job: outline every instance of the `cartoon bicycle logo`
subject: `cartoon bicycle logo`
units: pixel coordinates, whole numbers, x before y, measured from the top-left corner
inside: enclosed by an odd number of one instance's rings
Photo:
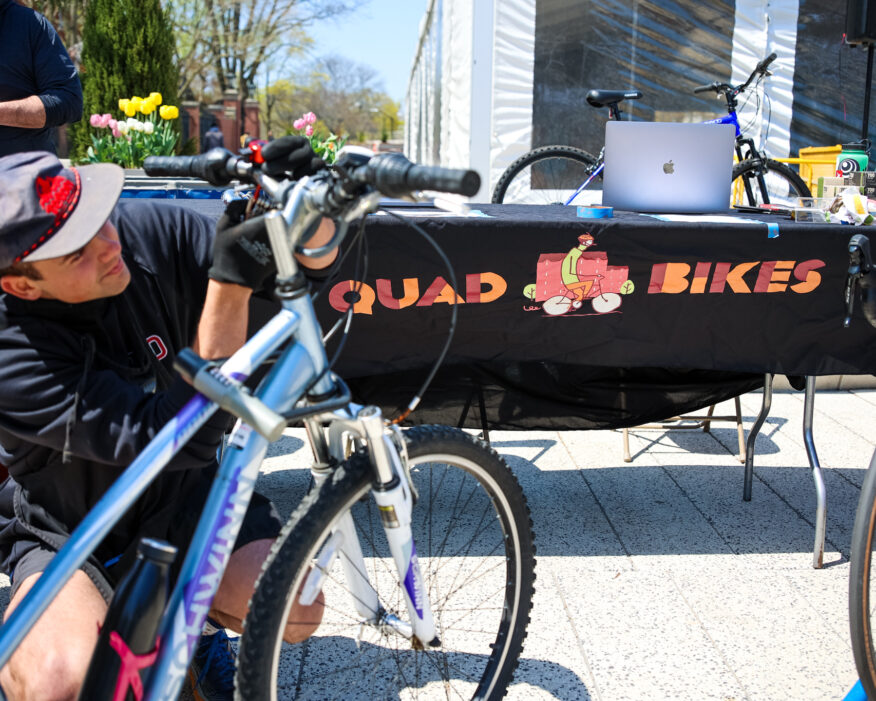
[[[621,306],[624,296],[632,293],[636,287],[629,277],[629,267],[608,265],[607,253],[587,250],[596,244],[592,234],[586,233],[578,237],[578,245],[567,253],[541,254],[537,267],[537,282],[526,286],[523,294],[530,300],[541,304],[541,308],[547,315],[557,316],[584,309],[585,301],[589,300],[593,313],[604,314],[615,311]],[[529,311],[539,309],[538,305],[524,308]]]

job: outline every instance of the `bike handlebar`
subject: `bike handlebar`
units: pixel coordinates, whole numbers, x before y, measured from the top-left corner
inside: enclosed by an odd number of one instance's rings
[[[696,87],[693,91],[695,94],[712,91],[719,92],[724,84],[719,83],[716,81],[708,85],[704,85]]]
[[[354,183],[373,187],[388,197],[401,197],[417,190],[430,190],[472,196],[480,189],[480,177],[475,171],[414,164],[400,153],[383,153],[364,160],[361,156],[343,167],[343,173]],[[215,185],[225,185],[236,179],[251,181],[256,180],[256,167],[244,157],[234,155],[225,149],[217,148],[198,156],[165,157],[153,156],[145,158],[144,169],[149,176],[171,176],[194,177],[205,180]],[[347,198],[351,193],[342,177],[331,187],[336,198]]]
[[[693,91],[696,94],[712,91],[719,94],[724,93],[732,93],[731,97],[742,92],[747,88],[757,75],[762,75],[766,74],[768,66],[777,59],[777,54],[774,52],[769,55],[759,62],[745,82],[735,88],[729,84],[716,81],[709,84],[696,87]]]

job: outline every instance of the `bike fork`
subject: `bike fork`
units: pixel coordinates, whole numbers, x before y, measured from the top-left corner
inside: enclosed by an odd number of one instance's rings
[[[367,440],[375,479],[372,490],[402,587],[410,624],[383,609],[376,592],[368,580],[365,564],[352,516],[349,511],[343,515],[317,557],[316,563],[303,584],[300,600],[305,606],[315,600],[333,563],[339,557],[358,613],[365,624],[384,626],[409,639],[415,647],[436,647],[440,644],[411,530],[411,513],[414,499],[410,482],[392,440],[386,435],[381,414],[374,406],[359,410],[358,419]],[[325,475],[317,475],[316,480],[325,479]]]
[[[372,491],[380,513],[389,546],[401,580],[409,616],[413,629],[412,644],[435,647],[440,646],[432,611],[418,559],[411,529],[411,518],[413,499],[410,485],[396,449],[385,430],[382,415],[377,407],[364,407],[358,415],[368,440],[375,481]]]

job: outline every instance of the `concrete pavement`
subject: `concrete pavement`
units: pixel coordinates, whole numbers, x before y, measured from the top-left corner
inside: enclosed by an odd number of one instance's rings
[[[735,459],[736,433],[733,424],[715,424],[710,435],[697,431],[633,431],[631,441],[634,462],[623,463],[621,432],[494,432],[490,437],[520,480],[531,504],[538,549],[536,595],[526,648],[508,698],[615,701],[660,699],[708,701],[841,699],[856,679],[848,632],[848,552],[858,492],[876,441],[876,390],[855,390],[817,393],[814,437],[827,484],[828,515],[826,565],[821,571],[811,568],[815,509],[814,488],[802,440],[803,393],[776,392],[772,412],[758,439],[752,502],[742,502],[743,466]],[[292,430],[270,451],[259,486],[287,515],[306,490],[309,453],[299,431]],[[749,429],[760,407],[760,392],[743,396],[745,428]],[[0,597],[8,597],[8,580],[1,578]],[[718,413],[732,414],[732,403],[718,408]]]
[[[716,424],[709,435],[698,431],[634,431],[631,437],[633,463],[623,463],[621,432],[492,432],[492,442],[519,478],[531,505],[538,550],[536,595],[526,648],[508,698],[613,701],[629,700],[754,701],[842,699],[856,679],[848,632],[849,545],[859,489],[876,442],[876,390],[818,392],[813,434],[827,485],[828,521],[824,570],[813,570],[815,492],[802,438],[803,392],[776,392],[772,412],[758,437],[752,502],[742,502],[743,467],[736,459],[737,442],[734,424]],[[292,430],[266,464],[261,488],[288,511],[304,491],[308,454],[300,435]],[[760,409],[760,392],[741,398],[746,431]],[[725,404],[716,413],[732,414],[732,403]]]

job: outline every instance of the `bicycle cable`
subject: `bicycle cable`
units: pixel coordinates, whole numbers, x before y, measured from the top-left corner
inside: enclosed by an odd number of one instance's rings
[[[416,409],[448,352],[455,333],[458,315],[458,305],[451,304],[451,315],[448,333],[443,347],[433,364],[425,380],[417,391],[414,397],[400,415],[391,421],[392,424],[399,424],[405,419]],[[457,288],[456,277],[449,260],[444,252],[437,243],[424,229],[411,219],[406,218],[386,209],[382,209],[386,214],[411,227],[427,241],[437,253],[447,269],[448,281],[455,292]]]
[[[355,303],[361,299],[360,292],[367,276],[368,266],[368,249],[367,238],[364,234],[365,220],[363,216],[354,240],[357,244],[358,253],[354,270],[354,279],[357,285],[352,291],[357,297],[356,302],[351,303],[345,313],[345,320],[344,329],[334,353],[326,368],[330,370],[338,360],[347,340],[353,319]],[[360,263],[363,267],[360,275]]]
[[[352,291],[358,295],[367,275],[368,265],[368,246],[365,231],[365,218],[363,217],[351,244],[340,258],[336,261],[332,271],[321,288],[313,297],[314,302],[323,290],[327,288],[337,275],[343,263],[353,250],[357,250],[356,266],[354,270],[354,279],[357,285]],[[449,350],[456,329],[458,314],[457,305],[451,305],[451,316],[448,333],[442,349],[433,364],[426,378],[404,410],[390,423],[397,424],[406,418],[417,408]],[[455,291],[457,288],[456,277],[449,259],[434,239],[418,224],[389,210],[381,208],[380,211],[412,228],[429,243],[439,256],[447,271],[448,282]],[[325,343],[343,326],[343,330],[338,345],[327,367],[331,369],[339,358],[350,332],[353,315],[353,304],[351,304],[343,315],[323,337]],[[361,276],[359,272],[360,263],[363,267]]]

